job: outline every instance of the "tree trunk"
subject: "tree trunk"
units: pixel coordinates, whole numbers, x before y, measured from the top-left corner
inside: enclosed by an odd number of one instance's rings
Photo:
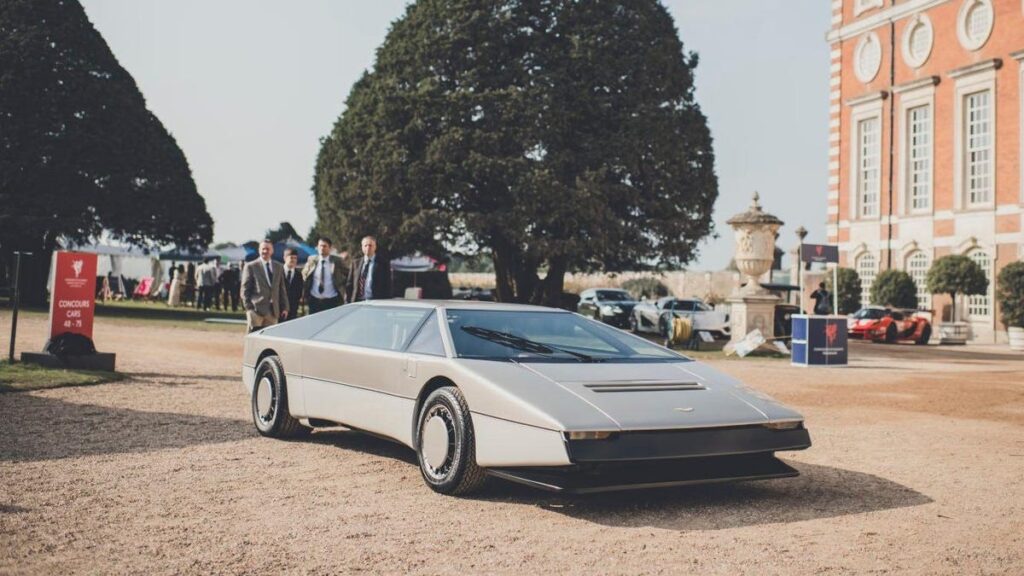
[[[564,277],[566,270],[566,259],[561,256],[549,258],[548,263],[548,273],[539,289],[533,303],[545,306],[554,307],[560,307],[564,285]]]
[[[538,263],[536,259],[527,256],[517,249],[506,243],[498,243],[492,250],[492,257],[494,262],[496,282],[495,299],[500,302],[527,303],[533,301],[534,294],[538,287],[539,281],[537,274]]]

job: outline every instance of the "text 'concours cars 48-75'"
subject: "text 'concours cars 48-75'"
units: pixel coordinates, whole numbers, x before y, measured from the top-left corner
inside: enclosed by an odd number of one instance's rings
[[[549,490],[583,492],[795,476],[798,472],[775,457],[774,452],[809,448],[810,439],[800,414],[711,368],[640,338],[571,312],[534,306],[460,301],[384,300],[347,305],[253,332],[246,337],[242,373],[256,428],[267,437],[293,437],[308,433],[312,427],[339,425],[393,439],[415,450],[424,480],[433,490],[448,494],[469,493],[491,475]]]

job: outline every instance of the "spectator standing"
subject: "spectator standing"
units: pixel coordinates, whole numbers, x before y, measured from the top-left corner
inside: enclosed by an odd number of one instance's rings
[[[236,263],[232,263],[227,270],[225,270],[222,276],[222,282],[225,295],[225,309],[227,308],[229,298],[232,312],[237,311],[239,306],[240,286],[240,264]]]
[[[332,248],[332,241],[326,237],[320,237],[317,243],[317,254],[309,258],[302,272],[304,283],[304,291],[310,314],[335,307],[343,303],[345,288],[348,279],[344,261],[339,256],[331,254]]]
[[[185,303],[190,306],[195,306],[196,294],[196,286],[195,277],[196,265],[190,261],[185,269],[185,274],[183,280],[183,289],[182,298]]]
[[[176,267],[172,264],[170,269],[171,277],[168,292],[168,305],[172,307],[176,307],[180,305],[184,282],[183,281],[183,276],[185,272],[184,268],[181,264]]]
[[[818,289],[812,293],[811,298],[815,301],[813,312],[817,315],[827,315],[831,313],[831,294],[827,291],[824,282],[818,284]]]
[[[391,299],[390,261],[378,253],[377,239],[371,235],[367,235],[361,241],[362,256],[353,261],[349,271],[348,301],[355,302],[366,300],[383,299]]]
[[[245,265],[241,280],[241,295],[243,305],[246,311],[248,332],[272,325],[288,317],[289,304],[284,282],[284,267],[279,263],[272,261],[273,245],[269,240],[264,240],[259,246],[259,258]]]
[[[303,297],[304,285],[302,270],[298,268],[298,254],[296,250],[292,248],[287,248],[284,253],[285,286],[288,295],[289,307],[288,319],[294,319],[298,317],[300,303]]]

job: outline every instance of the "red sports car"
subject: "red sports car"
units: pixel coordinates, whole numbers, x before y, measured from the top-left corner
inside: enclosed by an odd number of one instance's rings
[[[875,342],[893,343],[899,341],[912,341],[919,345],[926,345],[931,337],[932,327],[929,319],[918,315],[917,311],[911,310],[896,310],[875,306],[869,306],[859,310],[848,319],[848,336],[852,338],[869,339]]]

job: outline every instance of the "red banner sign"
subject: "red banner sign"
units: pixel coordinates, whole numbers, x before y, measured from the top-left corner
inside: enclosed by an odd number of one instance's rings
[[[50,289],[51,298],[50,305],[50,339],[64,333],[76,333],[92,339],[95,301],[97,254],[59,251],[54,253],[52,265],[53,279]]]

